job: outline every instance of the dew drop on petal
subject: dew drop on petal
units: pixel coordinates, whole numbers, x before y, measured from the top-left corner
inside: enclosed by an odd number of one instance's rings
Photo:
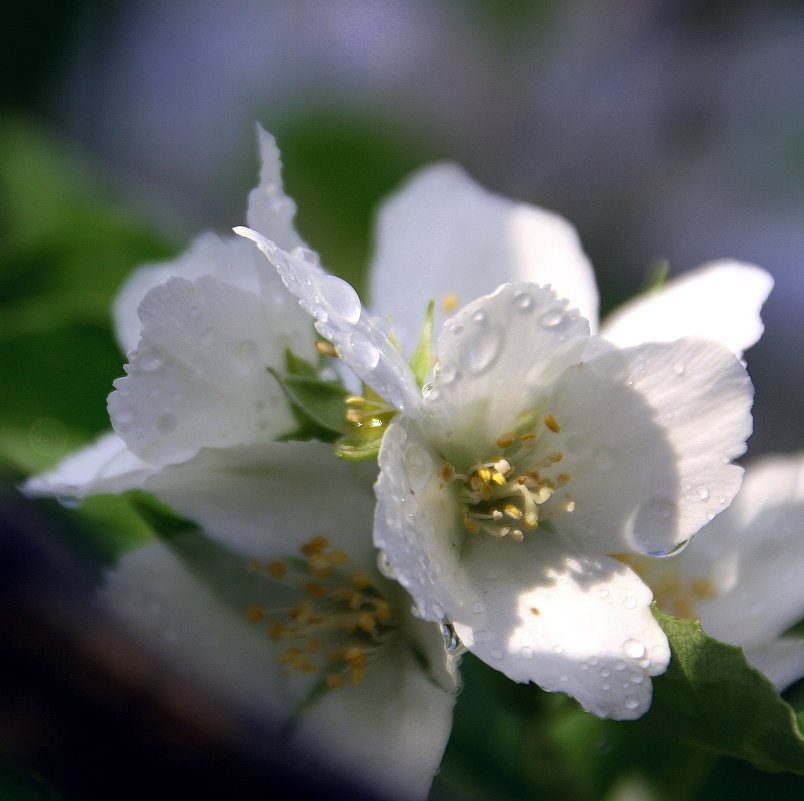
[[[627,609],[635,609],[637,605],[637,600],[630,596],[624,599],[623,604]]]
[[[485,612],[485,606],[482,602],[478,602],[473,605],[472,610],[475,614],[481,614]]]
[[[703,501],[707,501],[710,495],[709,489],[705,486],[702,485],[697,487],[697,491],[699,498]]]
[[[525,659],[532,659],[533,655],[533,649],[529,646],[523,646],[520,650],[520,656]]]
[[[685,368],[684,364],[676,360],[673,364],[673,370],[676,375],[680,376],[684,374]]]
[[[475,335],[465,351],[468,363],[468,370],[476,375],[483,372],[492,365],[500,351],[502,343],[502,335],[496,328],[484,329]]]
[[[427,485],[434,473],[433,460],[429,453],[419,446],[413,445],[406,449],[404,457],[404,467],[410,488],[414,492],[418,492]],[[413,499],[405,499],[410,503]]]
[[[490,657],[496,660],[500,660],[503,656],[503,652],[499,649],[492,649],[490,652]]]
[[[533,299],[530,293],[522,291],[516,294],[513,299],[514,306],[519,310],[525,312],[529,311],[533,305]]]
[[[623,650],[628,657],[634,659],[639,659],[643,657],[646,650],[644,645],[636,639],[628,639],[623,646]]]
[[[441,620],[444,616],[445,612],[444,608],[438,603],[433,603],[431,606],[431,611],[433,618],[437,620]]]
[[[356,332],[349,335],[346,341],[346,348],[351,358],[351,360],[358,369],[372,370],[377,367],[380,359],[380,352],[378,348],[369,338],[362,334]]]
[[[138,363],[139,369],[146,373],[158,370],[163,364],[163,359],[156,351],[146,351],[139,356]]]
[[[391,579],[395,579],[395,574],[385,551],[379,550],[377,557],[377,566],[380,573],[385,577]]]
[[[564,320],[564,313],[558,309],[550,309],[541,316],[540,321],[541,325],[546,328],[554,328],[560,325]]]
[[[480,309],[472,314],[471,318],[472,322],[479,326],[485,325],[487,321],[487,316],[485,312]]]
[[[625,707],[631,710],[638,708],[639,704],[639,700],[632,696],[628,696],[625,700]]]
[[[362,309],[360,301],[356,292],[349,284],[335,276],[323,275],[318,279],[318,286],[321,292],[319,303],[327,309],[328,314],[342,319],[351,324],[357,323],[360,318]]]
[[[674,501],[668,498],[660,497],[654,497],[642,502],[638,508],[631,524],[631,533],[634,545],[638,550],[651,555],[660,555],[666,553],[667,543],[673,541],[678,517],[678,508]]]

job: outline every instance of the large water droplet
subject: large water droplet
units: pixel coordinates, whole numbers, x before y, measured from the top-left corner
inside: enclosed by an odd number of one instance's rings
[[[628,657],[634,659],[639,659],[643,657],[645,653],[645,646],[637,640],[633,639],[628,639],[623,646],[623,650]]]
[[[419,446],[413,445],[406,449],[404,457],[404,468],[410,487],[413,492],[418,492],[427,485],[434,473],[433,460],[429,453]]]
[[[639,707],[639,700],[632,696],[628,696],[625,700],[625,706],[631,710],[635,709]]]
[[[291,250],[291,255],[296,258],[301,259],[311,264],[318,264],[318,255],[313,251],[304,247],[298,247]]]
[[[487,321],[487,315],[483,310],[478,310],[472,314],[471,318],[472,322],[479,326],[484,326]]]
[[[480,374],[492,365],[499,353],[502,345],[502,333],[494,328],[484,328],[473,336],[465,351],[468,363],[468,369],[475,374]]]
[[[522,291],[516,294],[513,299],[514,306],[519,310],[525,312],[529,311],[533,305],[533,299],[530,293]]]
[[[378,348],[369,338],[362,334],[356,332],[349,335],[345,344],[348,353],[351,357],[350,363],[353,363],[357,369],[373,370],[378,365],[380,358],[380,352]]]
[[[645,501],[639,506],[633,519],[631,528],[634,545],[637,549],[647,554],[663,554],[667,547],[667,543],[673,541],[677,523],[678,509],[674,501],[668,498],[660,497],[654,497]]]
[[[360,318],[362,309],[358,295],[349,284],[335,276],[323,275],[318,282],[318,287],[321,293],[319,300],[320,304],[324,307],[329,315],[345,320],[348,324],[356,324]]]

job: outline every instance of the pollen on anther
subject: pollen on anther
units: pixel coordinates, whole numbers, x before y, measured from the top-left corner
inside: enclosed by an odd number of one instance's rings
[[[561,487],[567,484],[572,476],[568,473],[560,473],[557,477],[557,487]]]
[[[450,463],[446,463],[442,466],[441,473],[442,478],[446,482],[450,482],[455,476],[455,469]]]
[[[320,554],[323,551],[329,546],[329,541],[326,537],[319,535],[300,547],[301,552],[306,556],[312,556]]]
[[[442,304],[442,308],[446,313],[450,313],[456,309],[459,303],[459,299],[458,295],[454,293],[450,293],[443,298]]]
[[[544,422],[545,426],[555,433],[560,433],[560,426],[555,416],[551,412],[544,417]]]
[[[480,529],[476,521],[469,517],[465,515],[463,519],[464,527],[472,534],[478,534]]]

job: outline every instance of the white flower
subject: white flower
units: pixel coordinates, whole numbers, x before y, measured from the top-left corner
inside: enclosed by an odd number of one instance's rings
[[[283,718],[294,717],[300,742],[373,787],[403,798],[425,798],[449,734],[457,678],[440,626],[413,618],[405,591],[378,573],[371,535],[374,471],[341,462],[324,443],[275,442],[298,427],[289,403],[266,367],[284,368],[287,349],[312,363],[317,356],[311,322],[253,246],[240,238],[203,235],[179,260],[138,270],[124,288],[116,306],[117,337],[129,350],[125,377],[117,381],[108,404],[114,431],[24,486],[28,494],[72,497],[144,488],[199,525],[230,556],[217,560],[198,547],[198,537],[158,544],[125,556],[106,582],[103,598],[153,643],[158,642],[189,674],[235,701]],[[294,204],[281,193],[278,153],[271,138],[261,132],[262,168],[260,186],[249,195],[249,222],[289,247],[303,247],[291,224]],[[257,559],[261,568],[248,575],[246,566]],[[308,713],[294,714],[301,703]]]
[[[379,574],[370,535],[373,507],[371,486],[374,470],[338,460],[326,444],[295,442],[203,451],[187,464],[167,467],[152,479],[151,490],[184,515],[202,522],[210,541],[189,533],[126,554],[106,577],[101,596],[103,603],[187,676],[251,714],[263,715],[280,730],[263,747],[280,747],[282,731],[289,722],[292,740],[315,762],[330,763],[347,775],[396,799],[425,799],[449,735],[458,677],[439,626],[412,617],[409,598],[399,585]]]
[[[633,557],[628,561],[652,589],[662,610],[680,617],[699,620],[708,634],[722,641],[742,646],[749,661],[768,676],[781,690],[804,675],[804,640],[799,636],[780,636],[804,617],[804,547],[804,456],[767,456],[748,467],[741,490],[732,504],[701,531],[681,554],[671,559],[659,561]],[[706,488],[688,487],[690,493],[706,493]]]
[[[422,395],[401,353],[392,345],[380,320],[368,316],[352,287],[322,271],[310,250],[285,250],[251,230],[235,229],[255,240],[349,368],[401,413],[389,425],[381,447],[374,534],[400,581],[414,596],[423,619],[451,621],[467,648],[514,679],[569,693],[598,716],[638,718],[651,702],[650,676],[663,672],[670,657],[666,639],[650,613],[651,592],[632,571],[610,555],[632,552],[660,555],[674,550],[723,508],[716,499],[735,496],[742,471],[730,461],[741,453],[750,430],[751,385],[739,360],[720,345],[697,338],[619,348],[590,334],[590,323],[549,288],[534,284],[546,278],[595,313],[596,297],[589,267],[568,224],[550,214],[482,194],[452,167],[426,172],[416,189],[428,180],[458,184],[443,196],[426,192],[408,207],[404,192],[382,221],[375,289],[393,308],[391,316],[404,349],[416,329],[408,322],[433,294],[468,284],[474,292],[506,276],[520,279],[464,306],[441,326],[433,381]],[[708,272],[742,276],[765,289],[764,273],[754,268],[724,266]],[[752,318],[744,331],[730,321],[738,346],[748,345],[760,328]],[[443,296],[442,316],[467,298],[452,290]],[[685,485],[707,487],[708,499],[684,493]],[[748,306],[758,312],[757,292],[747,289]],[[433,219],[414,229],[431,211]]]
[[[286,348],[291,348],[298,357],[315,360],[314,337],[307,318],[253,247],[238,237],[201,234],[177,260],[138,269],[126,283],[114,304],[116,336],[127,354],[126,376],[117,380],[108,404],[114,432],[101,437],[94,445],[70,457],[50,473],[30,480],[25,487],[29,493],[77,497],[138,487],[165,466],[190,460],[202,447],[224,448],[272,441],[297,427],[283,391],[265,367],[283,368]],[[252,226],[292,248],[303,244],[291,223],[296,206],[282,192],[279,153],[271,136],[259,130],[262,167],[259,186],[249,194],[248,220]]]

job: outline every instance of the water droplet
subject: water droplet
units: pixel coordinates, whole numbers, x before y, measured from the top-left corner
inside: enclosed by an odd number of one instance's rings
[[[635,609],[637,605],[637,600],[630,596],[624,599],[623,604],[627,609]]]
[[[630,676],[630,682],[638,685],[643,683],[645,678],[643,673],[635,673]]]
[[[630,373],[626,373],[624,379],[627,386],[633,386],[634,382],[634,378],[633,377]]]
[[[611,689],[611,685],[608,683],[604,683],[601,685],[601,689],[605,691],[609,691]]]
[[[532,648],[528,646],[523,646],[520,651],[520,656],[525,659],[532,659],[534,653]]]
[[[604,598],[608,597],[609,595],[609,589],[608,589],[604,587],[603,588],[599,588],[597,592],[598,592],[599,597]]]
[[[318,255],[313,251],[304,247],[297,247],[292,250],[291,254],[294,258],[301,259],[309,263],[314,264],[318,264]]]
[[[257,345],[252,340],[245,340],[236,345],[234,351],[234,358],[237,365],[245,371],[250,371],[256,368],[259,356]]]
[[[560,309],[554,308],[544,313],[541,317],[540,320],[541,325],[546,328],[554,328],[560,325],[564,320],[564,313]]]
[[[429,453],[422,448],[416,445],[412,445],[406,449],[404,457],[404,468],[410,487],[413,492],[417,492],[423,489],[427,485],[434,473],[433,460]]]
[[[126,424],[131,422],[133,418],[133,414],[130,408],[123,408],[116,411],[114,417],[115,424]]]
[[[385,577],[391,579],[395,579],[395,574],[385,551],[379,551],[377,557],[377,566],[380,573]]]
[[[476,602],[472,607],[473,612],[477,614],[481,614],[485,612],[485,605],[480,602]]]
[[[718,498],[718,501],[721,506],[722,505],[726,504],[727,500],[726,496],[722,495],[721,494]]]
[[[635,548],[651,555],[664,552],[668,543],[673,541],[677,523],[678,509],[674,501],[668,498],[654,497],[643,502],[637,510],[631,525],[631,533]]]
[[[558,655],[562,654],[563,652],[563,647],[558,645],[554,645],[556,646],[553,646],[553,652]]]
[[[452,331],[453,335],[458,336],[462,335],[464,333],[464,329],[462,325],[457,325],[452,328]]]
[[[625,700],[625,706],[631,710],[635,709],[639,707],[639,701],[635,697],[629,696]]]
[[[673,370],[676,375],[680,376],[684,374],[685,368],[684,364],[678,361],[673,361]]]
[[[162,357],[155,351],[147,351],[139,355],[138,366],[142,371],[147,373],[155,371],[162,367],[164,362]]]
[[[380,360],[380,352],[377,346],[367,337],[361,333],[355,332],[348,336],[345,344],[348,351],[351,356],[356,368],[361,369],[372,370],[377,367]]]
[[[703,501],[707,501],[710,495],[709,489],[705,486],[702,485],[697,487],[697,491],[699,498]]]
[[[563,675],[560,675],[559,680],[561,683],[565,683],[569,681],[569,677],[565,674],[561,674]]]
[[[480,374],[492,365],[499,353],[502,345],[502,333],[493,328],[479,330],[467,345],[465,353],[468,361],[468,369],[475,374]]]
[[[503,656],[503,652],[499,649],[492,649],[490,652],[490,657],[496,660],[500,660]]]
[[[318,288],[321,292],[319,302],[327,315],[342,319],[351,324],[357,323],[360,318],[362,310],[359,298],[353,287],[343,280],[331,275],[322,275],[318,280]]]
[[[156,429],[162,434],[166,435],[174,432],[178,425],[178,418],[173,414],[168,413],[160,416],[156,421],[155,424]]]
[[[603,678],[607,678],[611,676],[611,670],[607,668],[602,668],[599,672],[600,676]]]
[[[533,302],[532,296],[527,292],[519,292],[514,296],[513,301],[515,307],[521,311],[528,311],[532,308]]]
[[[643,657],[646,650],[644,645],[636,639],[629,639],[624,643],[623,648],[625,654],[630,658],[635,659],[639,659]]]
[[[589,660],[589,664],[592,666],[596,666],[598,663],[598,658],[594,656],[591,656]]]
[[[441,605],[437,603],[433,603],[431,606],[431,611],[433,616],[436,620],[440,620],[444,617],[445,611]]]
[[[472,314],[471,321],[477,325],[482,326],[486,324],[487,320],[487,316],[485,312],[480,309]]]
[[[465,653],[466,649],[460,641],[452,626],[447,624],[442,624],[441,630],[448,653],[454,656],[458,656]]]

